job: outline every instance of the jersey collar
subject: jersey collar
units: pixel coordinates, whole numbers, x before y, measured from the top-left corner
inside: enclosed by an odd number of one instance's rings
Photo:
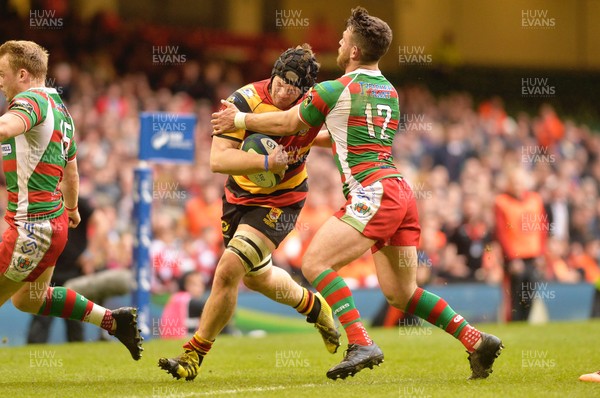
[[[366,74],[372,76],[382,76],[382,74],[380,70],[375,70],[360,68],[359,68],[345,74],[344,75],[344,76],[348,76],[354,74],[360,73],[362,74]]]

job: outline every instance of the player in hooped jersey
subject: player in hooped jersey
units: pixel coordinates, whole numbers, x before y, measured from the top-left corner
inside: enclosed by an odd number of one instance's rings
[[[230,320],[235,309],[239,283],[243,281],[246,286],[280,303],[293,307],[318,329],[329,353],[335,353],[339,345],[339,333],[336,328],[331,309],[324,299],[296,283],[285,270],[272,265],[271,254],[294,227],[308,191],[305,159],[311,147],[316,142],[320,127],[306,129],[297,135],[286,137],[272,137],[280,144],[270,156],[246,152],[240,149],[242,140],[254,132],[244,128],[213,138],[210,161],[212,171],[228,174],[223,200],[222,233],[226,249],[218,263],[211,292],[201,317],[198,329],[188,343],[183,346],[185,352],[174,358],[159,358],[159,366],[178,379],[193,380],[197,375],[201,364],[217,336]],[[314,84],[319,66],[310,47],[306,44],[286,50],[277,60],[272,70],[271,78],[246,85],[232,94],[227,101],[243,112],[264,113],[287,109],[300,102],[305,92]],[[263,188],[252,183],[246,176],[266,169],[278,173],[285,170],[284,177],[274,188]]]
[[[416,282],[417,260],[416,248],[420,235],[416,202],[411,189],[393,164],[391,144],[398,125],[399,108],[396,90],[378,69],[378,61],[387,51],[393,35],[389,26],[380,19],[369,15],[363,7],[353,9],[339,44],[338,64],[346,73],[339,79],[318,84],[310,91],[303,103],[285,112],[256,115],[242,113],[231,107],[212,115],[213,130],[218,134],[240,126],[274,135],[289,135],[300,130],[325,124],[331,136],[333,153],[341,175],[347,203],[323,225],[310,243],[302,263],[303,274],[326,299],[344,327],[349,343],[344,360],[326,373],[330,379],[351,377],[363,368],[380,364],[384,357],[382,351],[370,338],[363,325],[349,288],[335,272],[371,248],[381,289],[390,305],[426,320],[456,337],[467,348],[473,379],[489,377],[494,362],[503,346],[497,337],[478,331],[458,314],[441,298],[417,286]]]
[[[45,86],[48,58],[46,50],[32,41],[8,41],[0,46],[0,89],[9,101],[8,111],[0,117],[0,138],[8,196],[8,208],[5,216],[8,226],[0,243],[0,307],[10,298],[17,309],[28,313],[58,317],[92,323],[106,330],[122,342],[136,361],[141,357],[141,337],[137,325],[137,309],[128,307],[110,311],[63,287],[49,285],[56,261],[66,244],[68,228],[75,228],[81,220],[77,207],[79,180],[76,158],[77,147],[74,137],[74,122],[56,90]]]

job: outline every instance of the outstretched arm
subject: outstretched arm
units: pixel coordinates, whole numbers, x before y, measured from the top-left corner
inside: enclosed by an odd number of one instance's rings
[[[282,136],[293,135],[299,131],[309,127],[300,119],[298,112],[299,104],[286,111],[276,112],[268,112],[256,114],[239,112],[236,106],[222,99],[222,103],[225,108],[212,114],[212,119],[211,121],[215,135],[221,134],[238,129],[245,129],[249,131],[259,132],[274,136]]]

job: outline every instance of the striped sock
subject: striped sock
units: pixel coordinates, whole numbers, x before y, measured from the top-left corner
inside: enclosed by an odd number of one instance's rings
[[[321,293],[332,309],[333,315],[337,315],[348,337],[349,344],[370,345],[373,343],[362,323],[359,312],[356,308],[351,291],[350,290],[343,279],[333,270],[326,270],[315,279],[311,284]]]
[[[315,294],[307,289],[302,287],[303,293],[302,297],[299,303],[295,306],[293,308],[297,310],[297,312],[307,317],[307,321],[311,323],[315,323],[316,322],[321,309],[321,302],[315,298]]]
[[[40,315],[57,317],[90,323],[100,327],[110,332],[114,332],[116,328],[116,323],[112,317],[111,311],[90,301],[83,296],[70,289],[59,286],[55,287],[49,286],[44,301],[38,313]]]
[[[469,352],[473,352],[478,346],[481,340],[481,333],[477,329],[473,327],[460,315],[455,312],[448,304],[445,300],[421,288],[417,288],[408,303],[405,312],[416,315],[432,324],[444,329],[447,333],[451,334],[461,342]]]
[[[214,342],[203,338],[196,332],[191,339],[183,347],[184,349],[189,350],[195,350],[199,356],[204,357],[210,350]]]

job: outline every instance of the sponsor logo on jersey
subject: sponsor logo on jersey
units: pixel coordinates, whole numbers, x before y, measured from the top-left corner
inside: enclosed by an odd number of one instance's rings
[[[271,209],[267,215],[263,220],[265,224],[272,228],[275,228],[275,224],[283,213],[283,210],[282,210],[278,208],[271,208]]]
[[[28,102],[28,101],[20,99],[16,99],[10,107],[10,110],[15,110],[22,111],[28,114],[29,115],[33,115],[34,113],[34,109],[33,105]]]
[[[8,155],[12,153],[12,146],[9,144],[2,144],[2,155],[4,156]]]
[[[254,95],[254,91],[251,89],[249,88],[245,88],[247,89],[241,89],[240,91],[243,96],[247,98],[252,98]]]

